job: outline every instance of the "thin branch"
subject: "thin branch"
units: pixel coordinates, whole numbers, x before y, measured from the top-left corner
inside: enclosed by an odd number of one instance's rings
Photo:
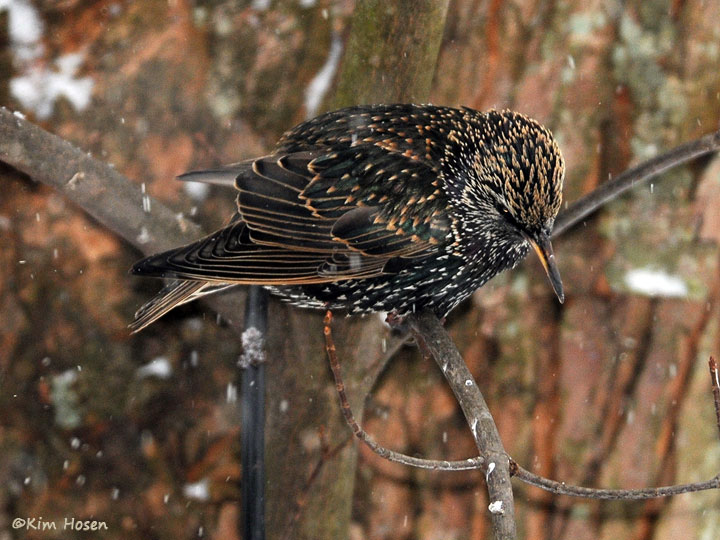
[[[426,310],[420,313],[408,315],[406,319],[423,353],[429,353],[436,361],[456,397],[470,427],[480,454],[484,459],[483,467],[489,496],[492,523],[496,539],[516,538],[513,495],[510,479],[509,459],[506,453],[489,409],[476,383],[452,340],[438,319],[432,312]]]
[[[718,432],[720,435],[720,378],[718,374],[718,366],[715,358],[711,356],[709,360],[709,367],[711,378],[711,385],[712,387]]]
[[[720,474],[709,481],[654,488],[636,489],[627,490],[623,489],[604,489],[592,488],[570,485],[563,482],[559,482],[535,475],[523,468],[515,462],[511,460],[511,469],[514,477],[531,485],[536,486],[556,494],[595,499],[616,500],[640,500],[672,496],[684,493],[701,491],[720,488]]]
[[[472,470],[481,468],[484,460],[480,457],[457,461],[433,460],[418,458],[390,450],[378,444],[370,436],[357,422],[352,411],[345,389],[331,328],[332,320],[332,313],[327,311],[324,321],[324,332],[326,344],[326,349],[331,369],[340,401],[342,412],[346,421],[355,436],[370,448],[374,453],[389,461],[423,469],[449,471]]]
[[[626,191],[672,168],[686,163],[696,158],[716,151],[720,149],[720,130],[690,142],[683,144],[646,161],[624,172],[612,180],[607,181],[590,193],[571,204],[568,209],[560,213],[554,225],[552,236],[556,237]]]

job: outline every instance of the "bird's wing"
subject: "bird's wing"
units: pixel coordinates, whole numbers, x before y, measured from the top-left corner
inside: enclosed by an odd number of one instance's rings
[[[421,257],[431,255],[448,230],[436,203],[438,189],[425,179],[435,173],[425,163],[396,155],[391,159],[375,148],[354,147],[328,154],[303,152],[265,157],[233,166],[231,173],[224,169],[219,173],[224,183],[231,174],[235,176],[238,212],[235,221],[219,231],[189,245],[146,258],[135,265],[132,272],[139,274],[228,283],[271,285],[312,284],[377,276],[388,270],[389,260]],[[431,209],[429,217],[420,211]],[[212,182],[212,174],[203,177]],[[393,191],[387,194],[388,184]]]

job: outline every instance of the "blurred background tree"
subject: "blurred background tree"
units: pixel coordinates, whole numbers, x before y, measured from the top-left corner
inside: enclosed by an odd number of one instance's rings
[[[140,254],[50,189],[1,166],[0,238],[0,538],[55,538],[47,532],[12,531],[14,517],[101,519],[110,525],[104,538],[236,538],[238,465],[235,361],[239,352],[235,335],[200,304],[184,307],[135,337],[125,330],[134,310],[159,288],[159,283],[128,277],[127,270]],[[535,472],[569,482],[611,487],[638,487],[704,479],[715,475],[720,454],[708,392],[705,359],[718,351],[720,159],[698,161],[628,195],[555,242],[568,300],[559,307],[536,260],[494,280],[453,313],[447,323],[490,404],[508,452]],[[189,169],[236,161],[268,152],[281,132],[332,103],[338,78],[360,58],[348,38],[355,5],[349,0],[159,1],[19,0],[5,4],[0,21],[1,102],[121,170],[155,197],[212,229],[232,213],[234,195],[226,190],[185,188],[171,178]],[[565,200],[572,201],[635,162],[719,127],[720,91],[718,3],[675,0],[629,0],[625,2],[450,0],[436,66],[426,76],[433,103],[516,109],[544,122],[559,140],[568,165]],[[357,455],[339,414],[322,347],[319,316],[276,304],[271,305],[268,424],[269,538],[291,531],[289,538],[487,538],[486,502],[481,474],[422,472],[383,462],[362,448]],[[335,330],[357,408],[365,400],[365,427],[389,448],[426,457],[456,459],[475,454],[463,417],[433,363],[421,360],[413,348],[401,349],[373,385],[391,336],[376,318],[347,321]],[[719,495],[711,492],[645,503],[612,503],[556,498],[518,484],[516,494],[522,539],[713,538],[720,534]],[[380,95],[339,85],[336,105]],[[408,35],[408,54],[427,54],[428,35]],[[389,60],[377,51],[362,61],[382,67]],[[378,31],[402,13],[379,14]],[[410,92],[389,97],[426,101],[426,94]],[[364,8],[393,9],[393,3],[363,2]]]

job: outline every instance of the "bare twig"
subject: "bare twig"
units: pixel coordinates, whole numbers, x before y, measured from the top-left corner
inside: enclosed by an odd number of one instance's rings
[[[686,493],[720,488],[720,474],[709,481],[654,488],[638,489],[603,489],[575,486],[541,477],[534,474],[521,467],[515,462],[511,460],[511,469],[513,476],[531,485],[539,487],[558,495],[565,495],[577,497],[584,497],[594,499],[617,500],[640,500],[671,496]]]
[[[624,172],[612,180],[606,182],[590,193],[571,204],[567,210],[560,213],[555,223],[552,236],[556,237],[629,189],[672,168],[686,163],[696,158],[716,151],[720,149],[720,130],[690,142],[678,146],[638,165]]]
[[[711,356],[709,360],[709,367],[711,378],[711,382],[715,408],[717,425],[719,434],[720,434],[720,378],[718,372],[718,367],[717,362],[714,357]]]
[[[426,310],[420,313],[409,315],[406,320],[414,334],[419,346],[433,357],[441,369],[462,409],[471,430],[480,454],[484,459],[483,467],[489,495],[491,516],[496,539],[515,538],[514,502],[510,480],[509,460],[488,407],[478,387],[456,347],[438,319],[432,312]]]
[[[368,433],[362,429],[355,419],[351,406],[347,397],[331,329],[332,317],[331,311],[327,311],[324,321],[324,332],[326,343],[326,349],[331,369],[333,375],[343,414],[354,435],[369,447],[373,452],[389,461],[424,469],[450,471],[481,469],[484,460],[480,457],[472,458],[458,461],[433,460],[418,458],[390,450],[380,445],[372,439]]]

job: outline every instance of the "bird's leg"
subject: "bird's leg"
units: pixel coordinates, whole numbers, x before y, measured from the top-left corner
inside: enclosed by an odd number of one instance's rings
[[[396,311],[392,311],[387,313],[385,322],[394,330],[400,331],[404,333],[410,331],[409,327],[406,323],[406,316],[400,316]],[[446,317],[439,318],[441,324],[444,326],[446,321]]]
[[[404,332],[408,330],[407,326],[405,324],[405,317],[399,315],[396,311],[392,311],[387,313],[385,322],[394,330]]]

